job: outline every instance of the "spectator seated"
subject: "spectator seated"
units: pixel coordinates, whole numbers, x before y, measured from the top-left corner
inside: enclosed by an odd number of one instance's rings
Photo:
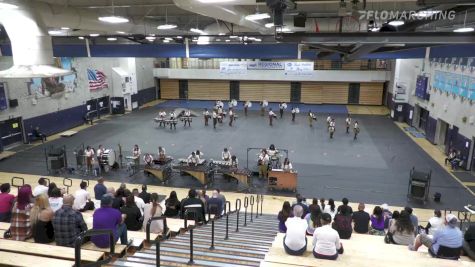
[[[428,250],[430,255],[437,258],[453,260],[458,260],[460,257],[460,252],[462,251],[462,247],[454,248],[452,248],[444,246],[441,245],[438,250],[436,255],[431,249]]]

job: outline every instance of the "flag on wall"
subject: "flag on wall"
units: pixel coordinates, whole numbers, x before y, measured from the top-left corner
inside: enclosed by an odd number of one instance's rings
[[[108,88],[107,78],[105,74],[102,72],[98,70],[94,69],[87,69],[88,78],[89,84],[89,88],[91,91],[96,90],[105,89],[103,88]]]

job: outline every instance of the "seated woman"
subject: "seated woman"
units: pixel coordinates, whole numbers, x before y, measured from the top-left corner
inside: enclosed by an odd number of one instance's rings
[[[49,202],[51,209],[55,212],[61,208],[63,204],[63,196],[60,189],[58,188],[54,188],[51,193],[50,197],[49,198]]]
[[[135,199],[133,194],[131,194],[126,197],[125,207],[124,205],[121,209],[121,213],[126,215],[124,222],[127,226],[127,230],[136,231],[140,230],[142,227],[142,215],[140,210],[135,203]]]
[[[410,219],[410,216],[408,212],[403,210],[399,215],[398,213],[398,218],[396,219],[393,218],[390,225],[387,236],[387,240],[390,243],[400,245],[409,245],[414,243],[415,236],[414,232],[414,228],[412,223]]]
[[[12,194],[10,194],[10,189],[11,187],[9,183],[2,183],[0,187],[0,192],[1,190],[0,197],[0,222],[10,222],[11,218],[11,213],[13,205],[15,200],[15,196]]]
[[[283,205],[282,210],[278,213],[279,227],[279,232],[284,233],[288,230],[287,229],[285,224],[286,220],[290,217],[293,217],[293,215],[290,203],[287,201],[285,201]]]
[[[447,165],[449,163],[454,159],[455,159],[457,154],[455,150],[451,149],[448,155],[445,159],[445,165]]]
[[[285,157],[284,162],[282,166],[282,169],[285,171],[292,171],[293,167],[291,163],[287,157],[286,159]]]
[[[267,152],[270,157],[274,156],[279,152],[276,149],[274,144],[271,144],[269,147],[268,151]]]
[[[18,193],[17,200],[12,209],[11,222],[10,227],[11,239],[19,241],[24,241],[32,236],[32,232],[30,214],[32,208],[31,199],[33,198],[32,193],[31,187],[28,183],[18,189]]]
[[[313,253],[314,257],[321,259],[334,260],[338,259],[338,254],[343,254],[343,249],[338,232],[330,226],[332,220],[330,214],[324,213],[322,216],[322,227],[316,228],[313,237],[313,247],[314,245]]]
[[[293,209],[293,213],[295,216],[287,219],[285,222],[285,225],[287,229],[283,242],[284,248],[286,253],[290,255],[296,256],[300,256],[306,251],[307,245],[306,230],[308,226],[306,221],[301,218],[303,214],[303,208],[297,204]]]
[[[464,235],[463,246],[463,250],[465,254],[466,255],[473,260],[475,260],[475,225],[472,224],[467,230]]]
[[[379,235],[383,236],[385,235],[384,226],[384,216],[382,208],[376,205],[370,218],[371,223],[371,227],[369,233],[369,234],[374,235]]]
[[[157,217],[162,216],[162,207],[160,206],[157,193],[151,193],[150,203],[145,204],[144,212],[143,229],[145,232],[149,219],[153,217]],[[150,231],[153,233],[158,234],[162,232],[163,230],[163,222],[161,221],[155,220],[157,221],[152,221],[150,225]]]
[[[308,225],[307,230],[307,235],[313,235],[316,228],[322,226],[321,217],[322,219],[322,212],[319,206],[317,205],[313,205],[313,204],[309,206],[310,213],[307,214],[304,218],[307,222]]]
[[[444,226],[444,220],[441,216],[441,211],[439,210],[435,210],[434,213],[434,217],[430,218],[425,229],[427,234],[433,236],[436,231]]]
[[[341,205],[339,209],[337,214],[335,215],[332,227],[338,232],[340,239],[349,239],[351,238],[352,230],[352,219],[351,214],[348,209],[348,206],[345,205]]]
[[[179,214],[181,206],[181,204],[177,197],[177,195],[175,191],[171,191],[169,196],[170,197],[165,200],[165,211],[164,215],[167,217],[177,217]]]
[[[32,228],[33,238],[36,243],[49,243],[54,241],[54,229],[52,224],[52,220],[54,213],[49,204],[48,198],[44,193],[36,197],[35,202],[31,210],[30,217]]]

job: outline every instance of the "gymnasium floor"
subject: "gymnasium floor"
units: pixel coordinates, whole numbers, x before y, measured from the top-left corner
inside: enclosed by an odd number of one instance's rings
[[[360,121],[361,132],[357,141],[353,141],[352,135],[347,135],[344,131],[345,106],[299,106],[302,112],[295,123],[291,122],[288,111],[283,120],[275,120],[273,128],[269,126],[267,116],[261,118],[260,113],[252,110],[246,119],[242,113],[238,111],[239,118],[233,128],[227,126],[227,121],[214,130],[211,126],[205,127],[201,117],[194,119],[191,128],[183,128],[182,123],[178,124],[176,132],[157,127],[153,120],[160,109],[170,110],[172,107],[185,105],[193,107],[195,113],[201,114],[202,108],[211,104],[203,101],[184,102],[169,101],[122,116],[112,117],[82,131],[70,138],[61,138],[42,145],[30,148],[0,162],[0,171],[46,175],[44,148],[51,145],[58,146],[67,145],[69,166],[76,167],[72,151],[82,144],[96,147],[100,144],[118,151],[117,145],[120,143],[125,151],[130,151],[135,143],[141,147],[143,153],[147,152],[156,153],[158,145],[164,146],[169,154],[176,159],[187,157],[193,150],[200,149],[207,159],[219,159],[223,148],[230,147],[232,153],[237,155],[241,167],[246,166],[246,147],[268,147],[272,142],[278,148],[288,149],[290,158],[294,167],[299,173],[299,181],[298,192],[307,197],[320,197],[340,199],[347,196],[351,201],[378,204],[384,202],[394,205],[404,206],[408,203],[406,197],[410,170],[414,165],[419,170],[432,170],[431,196],[434,192],[442,192],[442,203],[438,204],[430,201],[424,206],[418,201],[409,202],[414,207],[459,209],[473,200],[473,195],[463,187],[386,116],[370,115],[354,115],[352,119]],[[104,176],[109,180],[141,183],[158,184],[154,178],[144,176],[141,172],[131,177],[124,170],[112,171]],[[168,186],[179,187],[200,187],[199,183],[191,177],[175,175]],[[334,139],[330,141],[324,122],[329,111],[336,119],[337,125]],[[218,177],[214,186],[226,191],[237,191],[245,189]],[[313,128],[309,128],[307,118],[304,112],[308,107],[317,112],[318,121]],[[263,180],[254,177],[252,192],[268,193]],[[256,165],[256,150],[249,155],[249,166]],[[276,192],[274,194],[293,195],[287,192]],[[78,173],[67,177],[81,177]]]

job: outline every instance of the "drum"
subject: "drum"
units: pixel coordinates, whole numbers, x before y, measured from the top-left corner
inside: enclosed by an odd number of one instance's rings
[[[251,103],[250,101],[246,103],[248,108],[251,108],[252,106],[252,101]]]
[[[287,104],[285,103],[282,104],[283,109],[287,109]]]
[[[112,149],[109,149],[105,150],[101,157],[101,162],[106,165],[111,166],[112,166],[115,164],[116,160],[116,155],[114,150]]]

